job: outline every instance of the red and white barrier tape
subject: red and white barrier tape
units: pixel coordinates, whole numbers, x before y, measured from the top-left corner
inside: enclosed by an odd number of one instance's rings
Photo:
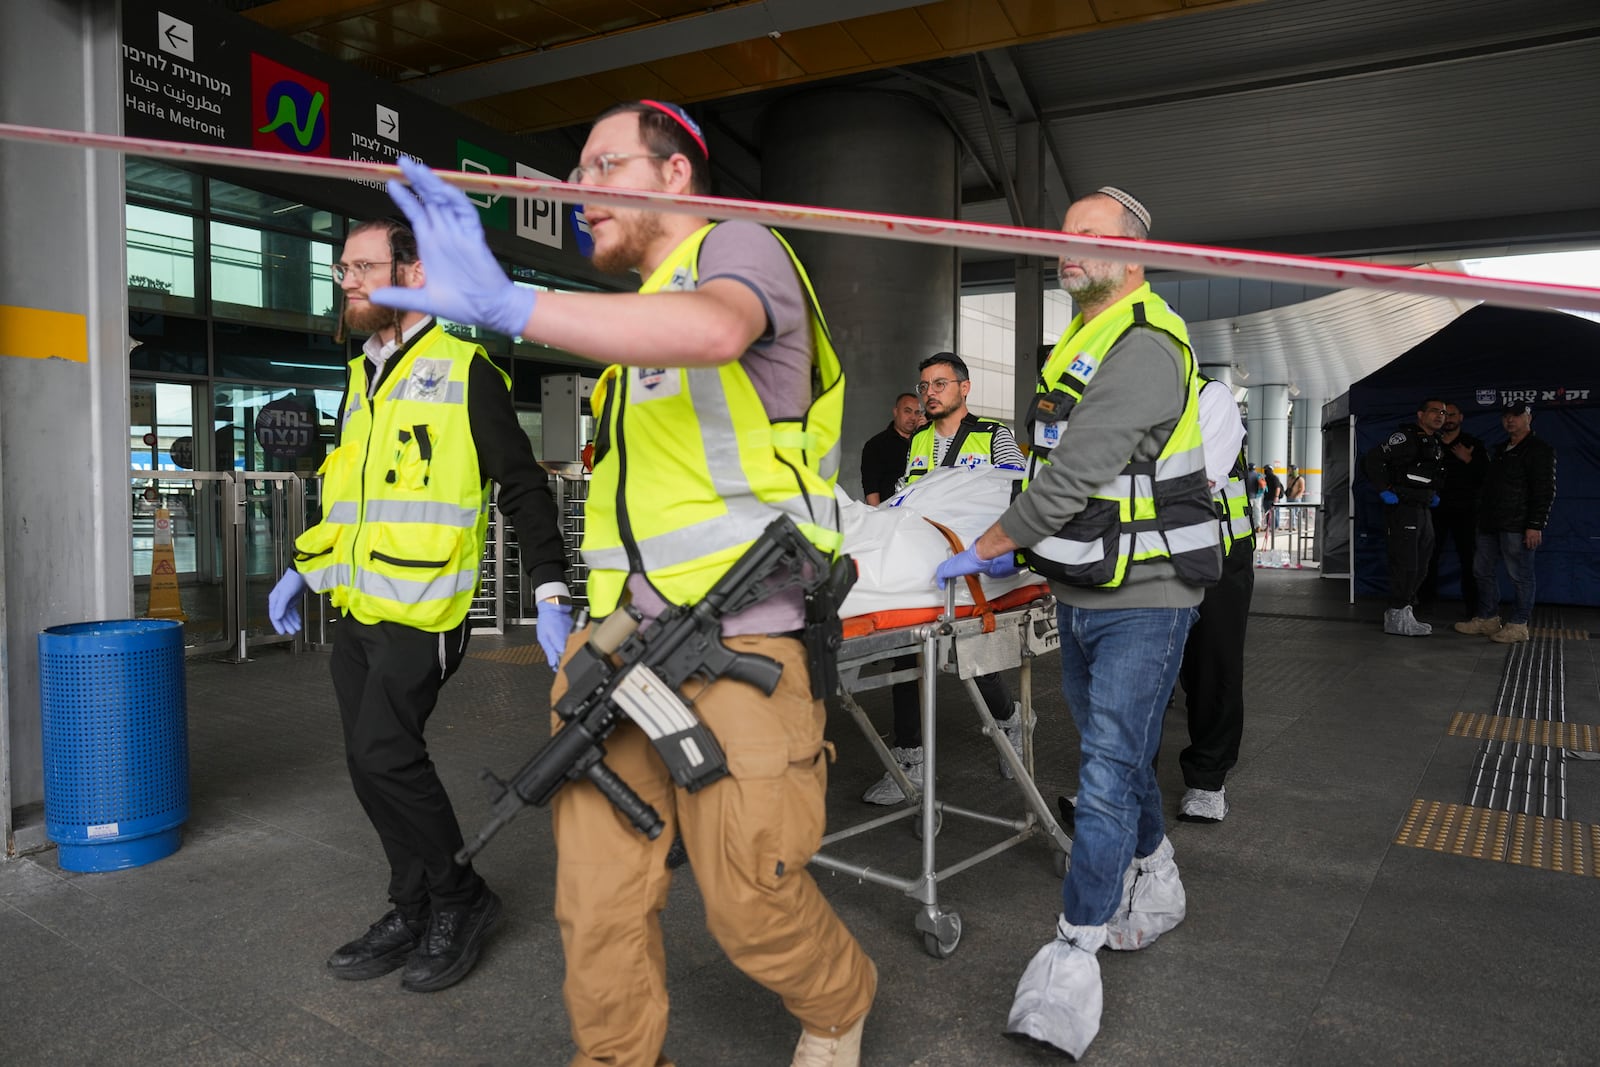
[[[1562,308],[1600,312],[1600,289],[1457,274],[1338,260],[1165,242],[1077,236],[1051,231],[716,197],[678,195],[452,171],[437,171],[444,180],[469,192],[680,213],[719,219],[746,219],[778,227],[1051,258],[1089,253],[1155,267],[1334,288],[1372,288],[1530,308]],[[395,165],[313,157],[6,124],[0,124],[0,140],[101,149],[189,163],[363,181],[401,177]]]

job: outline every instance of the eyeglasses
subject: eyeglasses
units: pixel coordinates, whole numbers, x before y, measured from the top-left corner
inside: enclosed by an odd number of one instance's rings
[[[342,284],[348,275],[354,275],[357,281],[362,280],[373,268],[391,264],[392,260],[365,262],[358,262],[351,264],[334,264],[331,269],[335,281]]]
[[[916,392],[920,395],[924,395],[930,392],[942,392],[947,388],[967,379],[951,379],[941,378],[926,382],[919,382],[916,387]]]
[[[1448,413],[1447,409],[1441,408],[1424,408],[1424,413],[1432,415],[1447,415]]]
[[[568,176],[567,181],[572,184],[581,184],[590,176],[600,179],[608,178],[616,169],[626,162],[639,158],[659,160],[670,158],[650,153],[634,153],[628,154],[607,153],[596,156],[589,164],[576,166]]]

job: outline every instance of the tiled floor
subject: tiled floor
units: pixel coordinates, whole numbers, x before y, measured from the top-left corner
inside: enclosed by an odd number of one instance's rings
[[[1413,799],[1462,803],[1480,741],[1446,734],[1456,711],[1492,712],[1506,648],[1440,629],[1428,640],[1384,637],[1377,604],[1345,605],[1342,586],[1310,572],[1260,571],[1250,633],[1247,730],[1224,824],[1170,826],[1189,899],[1189,920],[1143,953],[1101,955],[1107,997],[1102,1033],[1087,1056],[1095,1064],[1591,1063],[1599,1061],[1600,880],[1394,845]],[[404,994],[396,977],[346,984],[325,976],[323,957],[385,910],[383,856],[347,784],[323,655],[264,651],[252,664],[189,663],[192,811],[179,852],[147,867],[107,874],[61,873],[51,852],[0,864],[0,1064],[561,1064],[572,1054],[560,997],[561,945],[551,913],[553,852],[545,813],[528,811],[485,851],[478,866],[506,901],[508,918],[471,979],[438,995]],[[950,879],[940,897],[964,919],[963,942],[950,960],[929,958],[911,924],[917,906],[892,891],[817,871],[826,893],[879,965],[882,988],[864,1042],[869,1065],[1026,1064],[1038,1057],[998,1037],[1018,973],[1051,930],[1060,892],[1049,848],[1035,840]],[[674,1013],[666,1051],[682,1064],[785,1064],[797,1030],[775,998],[734,971],[705,932],[691,871],[681,872],[665,922]],[[469,831],[485,811],[477,770],[511,771],[541,740],[549,670],[483,654],[530,642],[524,634],[479,640],[429,726],[431,748]],[[940,784],[950,802],[1020,811],[954,682],[942,683]],[[1035,671],[1041,792],[1049,800],[1073,789],[1077,755],[1049,658]],[[830,783],[830,826],[866,816],[856,797],[878,774],[847,716],[835,713],[831,733],[842,749]],[[1566,718],[1600,724],[1593,641],[1563,641]],[[845,845],[840,851],[909,872],[919,845],[904,823]],[[1600,824],[1600,762],[1566,761],[1567,819]],[[1181,790],[1176,754],[1183,744],[1182,695],[1168,723],[1160,774],[1172,809]],[[952,857],[997,835],[947,819],[939,844]],[[1600,630],[1600,613],[1557,608],[1562,627]],[[880,691],[863,701],[884,726],[889,702]]]

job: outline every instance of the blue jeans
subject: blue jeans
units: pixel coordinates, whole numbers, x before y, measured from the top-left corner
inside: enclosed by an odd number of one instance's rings
[[[1477,618],[1487,618],[1496,615],[1499,601],[1498,563],[1503,561],[1515,590],[1515,608],[1509,622],[1527,625],[1530,621],[1534,603],[1536,587],[1534,550],[1525,548],[1523,531],[1487,533],[1480,531],[1477,536],[1473,571],[1478,587]]]
[[[1063,885],[1063,915],[1071,925],[1102,925],[1113,916],[1121,900],[1123,874],[1135,856],[1148,856],[1159,846],[1165,833],[1161,799],[1152,763],[1159,749],[1165,708],[1177,675],[1188,631],[1198,614],[1195,609],[1088,609],[1058,606],[1064,696],[1081,738],[1081,760],[1071,863]]]

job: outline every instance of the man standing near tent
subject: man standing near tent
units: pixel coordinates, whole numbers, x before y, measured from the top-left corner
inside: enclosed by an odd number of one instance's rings
[[[1463,618],[1470,618],[1477,607],[1477,586],[1473,575],[1477,533],[1476,498],[1487,473],[1488,451],[1480,439],[1462,430],[1462,412],[1458,404],[1446,401],[1444,421],[1439,437],[1442,448],[1445,475],[1439,490],[1440,503],[1431,516],[1435,535],[1427,573],[1418,592],[1419,605],[1426,610],[1436,601],[1439,565],[1446,543],[1453,545],[1458,558]]]
[[[1433,532],[1429,510],[1439,503],[1438,489],[1444,477],[1442,449],[1438,436],[1447,408],[1443,400],[1428,398],[1419,406],[1416,422],[1402,424],[1385,442],[1365,455],[1362,468],[1384,502],[1389,581],[1389,606],[1384,615],[1384,633],[1401,636],[1426,636],[1432,632],[1431,626],[1416,619],[1413,600],[1426,570],[1432,548]]]
[[[1488,635],[1495,643],[1527,642],[1535,592],[1535,551],[1540,547],[1554,497],[1556,454],[1551,446],[1531,431],[1531,405],[1519,402],[1506,405],[1500,420],[1510,439],[1496,448],[1479,498],[1477,547],[1474,567],[1478,593],[1475,618],[1455,625],[1457,632]],[[1499,597],[1497,567],[1502,558],[1515,588],[1515,608],[1509,621],[1502,627],[1497,612]]]

